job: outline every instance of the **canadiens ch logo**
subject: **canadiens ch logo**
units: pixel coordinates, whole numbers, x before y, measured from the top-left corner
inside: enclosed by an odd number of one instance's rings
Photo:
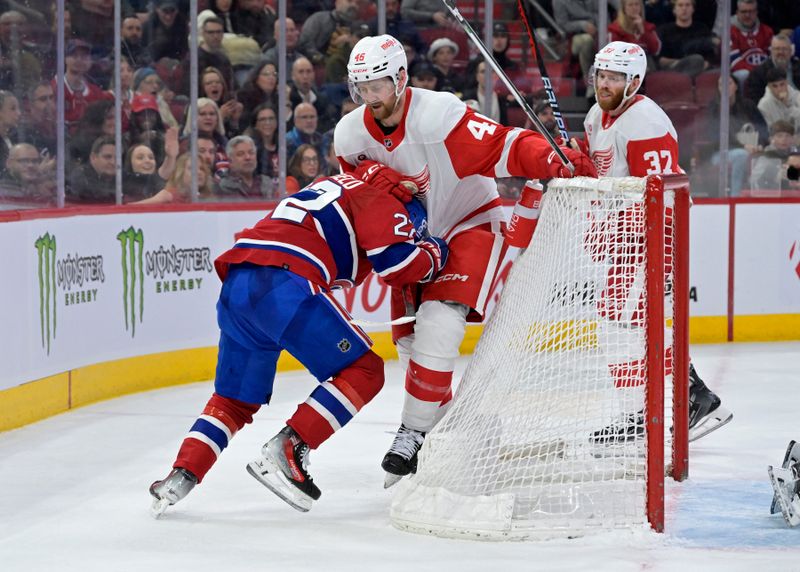
[[[342,353],[344,353],[348,352],[351,348],[352,347],[350,341],[345,338],[340,341],[337,345],[339,349]]]
[[[384,144],[386,148],[391,148],[392,146],[392,140],[388,138],[385,138],[384,140]]]

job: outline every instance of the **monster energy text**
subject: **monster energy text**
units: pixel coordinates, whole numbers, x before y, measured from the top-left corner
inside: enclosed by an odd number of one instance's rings
[[[66,306],[96,301],[98,288],[82,288],[90,282],[105,282],[102,256],[80,256],[76,253],[73,257],[71,253],[64,259],[59,260],[56,265],[58,286],[64,290],[64,300]],[[74,285],[76,290],[72,291]]]
[[[209,247],[189,248],[177,248],[174,244],[167,248],[162,245],[158,249],[145,252],[145,271],[147,275],[156,278],[155,287],[155,292],[160,293],[197,290],[201,288],[203,276],[183,277],[184,273],[199,272],[209,273],[213,271],[213,266],[211,260],[211,251]],[[174,278],[170,279],[168,275],[175,275],[182,278]]]

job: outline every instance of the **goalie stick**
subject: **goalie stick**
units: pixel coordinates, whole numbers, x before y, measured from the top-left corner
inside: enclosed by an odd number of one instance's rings
[[[503,82],[509,91],[539,132],[548,142],[565,167],[574,173],[574,166],[569,160],[549,132],[521,94],[508,77],[472,27],[460,13],[453,0],[441,0],[448,10],[482,54],[485,60]]]

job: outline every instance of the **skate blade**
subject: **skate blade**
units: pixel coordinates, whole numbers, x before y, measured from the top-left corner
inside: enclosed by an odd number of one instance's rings
[[[732,420],[733,414],[722,406],[720,406],[712,413],[702,420],[694,427],[689,430],[688,442],[692,442],[697,440],[720,428],[728,423]]]
[[[396,484],[401,480],[402,480],[403,476],[399,475],[394,475],[396,474],[386,472],[385,475],[384,485],[384,489],[388,489]]]
[[[160,518],[164,513],[170,505],[170,501],[165,498],[154,498],[150,508],[151,516],[156,519],[160,519]]]
[[[792,477],[791,471],[784,469],[775,469],[771,466],[768,466],[768,473],[772,487],[774,491],[774,500],[776,501],[782,515],[788,526],[794,527],[800,524],[800,506],[795,506],[791,498],[786,497],[785,489],[776,473],[777,472],[785,477]]]
[[[253,461],[247,465],[247,471],[257,480],[285,502],[295,509],[301,512],[308,512],[312,505],[313,499],[302,493],[292,484],[288,480],[278,468],[266,458]]]

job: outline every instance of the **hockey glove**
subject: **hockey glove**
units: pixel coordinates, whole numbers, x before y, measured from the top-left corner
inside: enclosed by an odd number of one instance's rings
[[[562,163],[560,158],[555,151],[551,151],[547,159],[548,166],[547,171],[549,177],[569,178],[575,176],[582,176],[597,177],[597,173],[594,165],[590,158],[581,152],[569,148],[561,147],[563,152],[575,168],[574,173],[570,173],[569,169]]]
[[[417,247],[423,249],[431,257],[432,269],[420,282],[425,283],[432,282],[443,268],[446,264],[449,252],[449,248],[444,240],[438,237],[429,237],[422,241],[417,243]]]
[[[430,237],[430,233],[428,227],[427,214],[425,208],[419,200],[415,198],[406,204],[406,208],[410,219],[414,227],[415,234],[413,238],[416,241],[422,240]]]
[[[417,189],[415,184],[396,171],[385,165],[375,161],[368,160],[360,163],[353,174],[368,184],[381,190],[387,191],[404,203],[408,203],[413,197]]]

